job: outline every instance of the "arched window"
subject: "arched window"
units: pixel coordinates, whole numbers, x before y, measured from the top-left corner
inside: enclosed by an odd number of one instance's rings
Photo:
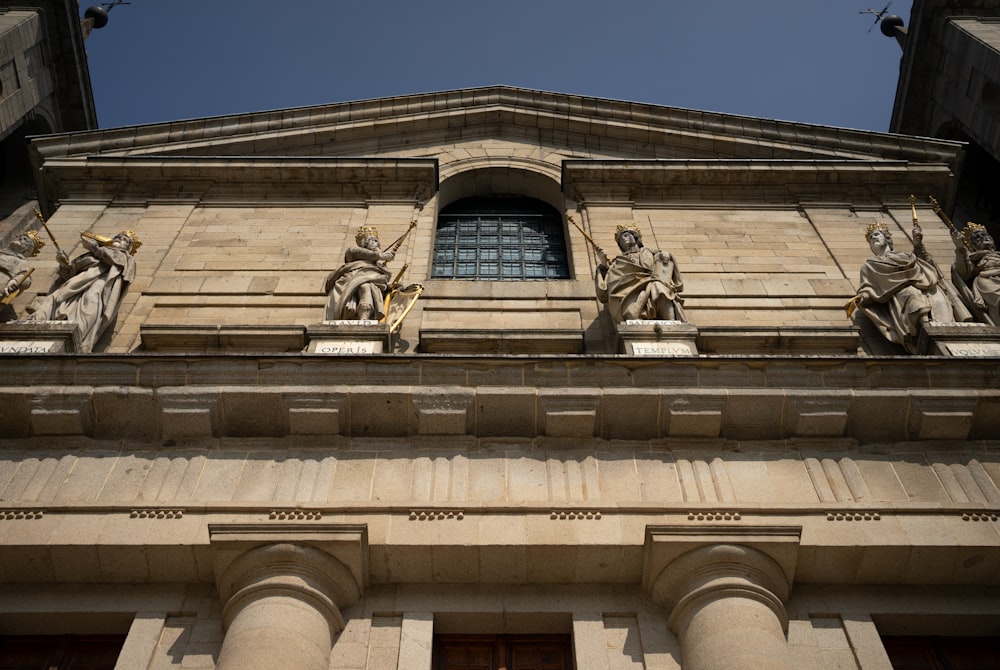
[[[432,279],[518,280],[569,279],[569,271],[562,218],[557,210],[544,202],[529,198],[510,196],[464,198],[446,207],[439,213],[434,250]]]

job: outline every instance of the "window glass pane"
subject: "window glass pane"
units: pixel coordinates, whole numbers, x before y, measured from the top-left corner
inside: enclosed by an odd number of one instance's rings
[[[440,215],[436,234],[432,274],[433,278],[462,278],[496,280],[526,280],[563,279],[569,276],[562,217],[554,208],[538,200],[507,196],[488,198],[468,198],[449,205]]]

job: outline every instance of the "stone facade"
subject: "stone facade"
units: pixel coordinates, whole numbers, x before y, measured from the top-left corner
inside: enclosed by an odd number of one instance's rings
[[[56,238],[71,252],[81,231],[136,230],[144,242],[117,322],[91,354],[6,353],[0,357],[0,633],[114,633],[126,635],[118,668],[432,668],[436,642],[453,635],[566,635],[576,669],[891,668],[882,636],[995,635],[1000,610],[1000,394],[990,332],[968,356],[932,345],[955,329],[928,330],[925,354],[908,355],[848,321],[843,307],[857,291],[868,223],[886,221],[902,245],[911,229],[911,192],[927,247],[943,265],[951,261],[952,240],[925,197],[947,198],[961,149],[956,143],[496,87],[40,138],[34,142],[41,199]],[[574,227],[565,226],[570,278],[543,282],[430,279],[438,212],[464,197],[528,195],[572,216],[597,243],[612,250],[618,223],[636,223],[647,246],[671,251],[683,272],[686,324],[613,324],[593,292],[597,255]],[[364,326],[324,325],[322,283],[362,225],[376,225],[385,241],[401,236],[413,219],[418,224],[388,268],[425,288],[398,332],[369,327],[382,352],[325,354],[311,342],[365,339]],[[44,292],[56,262],[42,255],[31,292]]]

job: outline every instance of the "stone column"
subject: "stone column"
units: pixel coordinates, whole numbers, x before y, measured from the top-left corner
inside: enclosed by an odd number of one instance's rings
[[[675,559],[661,572],[653,585],[653,596],[671,609],[669,625],[680,641],[684,670],[793,670],[794,664],[785,636],[788,622],[783,602],[788,596],[789,584],[784,572],[777,562],[761,551],[741,545],[715,544],[691,550]]]
[[[330,554],[308,546],[282,543],[261,546],[242,554],[229,565],[218,579],[219,591],[224,603],[223,618],[226,631],[216,670],[327,670],[334,637],[345,625],[339,608],[358,600],[360,590],[349,569]]]

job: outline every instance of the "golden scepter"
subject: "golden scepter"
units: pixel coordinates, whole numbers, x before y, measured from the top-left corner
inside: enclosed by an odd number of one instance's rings
[[[417,226],[417,219],[415,215],[411,220],[411,221],[406,231],[386,248],[386,251],[395,253],[402,244],[412,229]]]
[[[35,215],[49,236],[59,255],[66,256],[58,244],[53,234],[49,228],[43,216],[37,207],[33,209]]]
[[[15,297],[21,293],[25,282],[30,276],[34,272],[34,268],[31,268],[23,273],[23,277],[18,282],[17,288],[11,293],[0,300],[0,304],[6,305],[11,303]]]
[[[927,196],[934,210],[943,220],[952,232],[956,233],[958,232],[953,223],[946,213],[945,213],[936,199],[932,196]]]
[[[399,292],[398,288],[401,278],[409,266],[405,262],[403,266],[393,279],[387,289],[384,300],[383,309],[384,317],[380,320],[383,322],[388,318],[389,308],[393,295]],[[409,225],[402,235],[389,245],[387,251],[395,253],[402,244],[408,235],[417,225],[417,214],[414,213]],[[380,262],[381,267],[385,266],[387,262]]]
[[[585,238],[593,247],[597,253],[607,259],[607,254],[575,220],[572,215],[567,214],[566,219],[582,233]]]
[[[923,260],[930,263],[936,269],[939,279],[943,279],[944,275],[933,256],[927,251],[922,240],[922,235],[919,241],[914,234],[914,253]],[[912,224],[914,229],[919,228],[915,204],[915,197],[912,193],[909,198],[912,216]]]

